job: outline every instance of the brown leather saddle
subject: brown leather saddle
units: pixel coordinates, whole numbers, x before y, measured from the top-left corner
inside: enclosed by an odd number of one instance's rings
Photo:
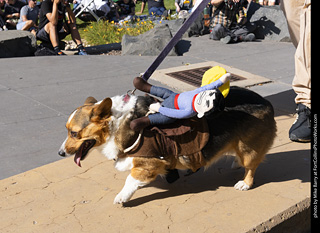
[[[194,117],[189,119],[181,119],[171,124],[152,126],[144,129],[140,141],[131,151],[126,153],[126,156],[133,157],[137,157],[158,158],[170,161],[169,169],[173,169],[176,165],[178,159],[181,155],[189,167],[194,171],[205,165],[205,162],[201,151],[207,143],[209,139],[209,131],[206,119]]]

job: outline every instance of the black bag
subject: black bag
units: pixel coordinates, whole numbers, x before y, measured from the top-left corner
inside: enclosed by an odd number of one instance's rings
[[[36,53],[35,51],[35,56],[46,56],[57,55],[54,50],[51,49],[42,45],[41,43],[37,48]]]

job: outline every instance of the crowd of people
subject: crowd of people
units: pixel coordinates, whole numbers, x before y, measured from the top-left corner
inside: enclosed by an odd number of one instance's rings
[[[38,39],[46,44],[51,44],[55,53],[59,55],[64,54],[58,49],[59,43],[67,34],[71,34],[79,49],[79,54],[85,55],[86,54],[82,45],[80,36],[76,26],[76,21],[75,14],[85,6],[90,10],[96,11],[98,15],[115,22],[132,19],[136,15],[135,8],[136,0],[39,0],[0,0],[0,30],[16,29],[19,30],[27,30],[34,34]],[[251,41],[255,39],[253,32],[255,28],[253,24],[247,21],[244,11],[248,2],[243,0],[212,0],[208,8],[210,10],[209,19],[211,23],[207,31],[211,31],[210,39],[222,41],[224,43],[231,43],[243,41]],[[165,8],[164,0],[142,0],[141,9],[137,14],[142,14],[147,4],[148,6],[148,14],[152,16],[167,17],[171,11]],[[185,16],[192,12],[193,7],[197,0],[175,0],[176,14],[183,14]],[[277,4],[275,0],[259,1],[262,4],[271,3]],[[73,2],[73,10],[71,10],[70,3]]]
[[[148,6],[148,14],[154,16],[167,17],[170,13],[170,9],[165,8],[164,0],[142,0],[140,12],[136,12],[135,9],[137,0],[58,0],[59,10],[67,15],[69,20],[81,9],[80,4],[96,12],[98,16],[116,22],[123,20],[129,20],[137,14],[142,14],[147,4]],[[41,5],[46,5],[49,1],[49,10],[53,12],[52,6],[58,1],[50,0],[0,0],[0,31],[9,29],[26,30],[31,31],[35,36],[38,30],[43,26],[40,22],[41,20]],[[215,31],[210,38],[215,39],[228,38],[221,40],[227,43],[240,41],[233,35],[239,33],[239,26],[241,26],[241,33],[248,28],[248,24],[244,27],[246,23],[246,18],[243,10],[245,6],[242,2],[248,2],[241,0],[212,0],[210,4],[211,14],[211,20],[210,31]],[[176,15],[182,14],[186,16],[191,12],[197,0],[175,0]],[[277,4],[277,0],[259,1],[262,4]],[[73,3],[73,11],[67,11],[71,2]],[[251,40],[255,38],[251,35],[242,40]],[[238,26],[237,31],[232,31],[236,26]],[[60,18],[66,17],[60,14]],[[70,34],[72,30],[68,30]]]
[[[12,29],[29,31],[35,35],[37,39],[41,41],[43,46],[52,50],[52,54],[61,55],[65,55],[60,49],[61,40],[71,33],[72,38],[77,45],[79,51],[78,55],[86,55],[76,24],[76,19],[75,15],[84,7],[89,11],[93,11],[101,18],[120,23],[125,20],[130,20],[137,14],[143,14],[145,7],[148,6],[148,14],[153,17],[159,17],[166,18],[171,12],[166,7],[163,0],[141,0],[141,8],[139,13],[135,11],[137,0],[0,0],[0,31],[5,30]],[[219,40],[224,43],[232,43],[244,41],[254,41],[256,36],[252,33],[255,29],[254,25],[246,20],[245,9],[249,0],[212,0],[206,9],[210,10],[207,16],[209,19],[204,21],[212,23],[206,25],[206,32],[211,32],[210,39]],[[187,17],[192,11],[197,0],[175,0],[176,15],[183,17]],[[275,0],[262,1],[261,4],[276,2]],[[72,10],[70,6],[71,2],[73,6]],[[50,52],[44,55],[51,54]]]

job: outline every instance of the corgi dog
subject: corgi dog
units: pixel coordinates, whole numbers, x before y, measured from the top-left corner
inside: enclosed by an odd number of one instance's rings
[[[136,96],[121,95],[99,101],[92,97],[88,97],[85,101],[83,106],[77,108],[69,117],[66,124],[68,134],[58,153],[61,156],[74,156],[74,162],[81,167],[81,160],[85,159],[92,148],[96,148],[110,160],[115,160],[115,168],[120,171],[131,170],[120,193],[114,199],[115,204],[127,203],[137,190],[155,180],[158,175],[165,175],[171,162],[165,157],[132,157],[126,152],[139,138],[139,132],[132,131],[129,125],[131,121],[147,114],[150,104],[154,103],[154,99],[148,96]],[[255,171],[264,158],[272,144],[276,135],[276,123],[274,119],[274,111],[271,103],[253,91],[238,87],[231,87],[229,94],[225,100],[225,107],[223,111],[206,118],[209,130],[209,140],[201,151],[203,156],[204,167],[208,167],[224,155],[231,152],[235,154],[234,167],[241,166],[245,168],[244,178],[236,183],[234,188],[242,191],[250,189],[253,184]],[[191,165],[182,161],[184,156],[180,156],[174,164],[176,169],[190,169]]]

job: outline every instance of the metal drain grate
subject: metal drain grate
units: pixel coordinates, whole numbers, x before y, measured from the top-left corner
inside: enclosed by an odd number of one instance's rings
[[[203,74],[209,69],[213,67],[211,66],[207,66],[205,67],[204,67],[193,69],[175,72],[170,73],[166,73],[166,75],[187,83],[196,87],[200,87],[201,85]],[[243,77],[232,73],[231,74],[230,82],[241,81],[239,80],[244,80],[247,79]]]

